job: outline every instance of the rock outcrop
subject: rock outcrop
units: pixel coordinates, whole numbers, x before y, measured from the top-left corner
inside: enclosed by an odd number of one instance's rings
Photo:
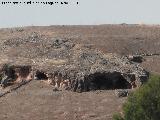
[[[68,38],[58,38],[42,40],[41,36],[36,35],[36,37],[29,37],[25,39],[25,44],[19,44],[22,43],[20,39],[18,41],[18,45],[16,42],[17,39],[14,41],[16,44],[16,48],[14,48],[14,44],[4,43],[5,46],[3,50],[4,51],[3,60],[2,58],[1,64],[5,63],[16,66],[16,65],[21,66],[32,66],[32,71],[35,75],[37,70],[44,74],[43,78],[47,78],[46,74],[50,73],[55,74],[54,76],[61,74],[61,79],[69,79],[71,83],[69,89],[74,91],[81,92],[100,89],[127,89],[140,86],[148,80],[149,73],[139,66],[139,64],[134,62],[127,57],[117,55],[117,54],[108,53],[104,53],[95,48],[94,49],[94,45],[86,44],[88,45],[79,44],[73,40]],[[7,56],[4,54],[8,54],[13,48],[15,52],[14,56]]]

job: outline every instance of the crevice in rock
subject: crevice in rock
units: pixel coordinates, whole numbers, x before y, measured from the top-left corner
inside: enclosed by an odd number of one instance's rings
[[[42,71],[38,71],[40,70],[36,71],[35,78],[33,79],[38,80],[47,80],[48,78],[46,73]]]

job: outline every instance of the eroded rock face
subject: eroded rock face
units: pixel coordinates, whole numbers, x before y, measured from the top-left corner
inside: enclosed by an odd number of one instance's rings
[[[22,82],[24,80],[31,80],[32,78],[31,66],[18,66],[8,65],[6,64],[2,66],[1,73],[1,77],[0,82],[2,87],[6,87],[15,83],[16,82]]]
[[[149,75],[147,71],[146,71],[136,63],[132,62],[128,57],[124,57],[114,54],[108,53],[104,53],[96,49],[91,45],[76,44],[73,40],[65,38],[47,40],[43,42],[37,39],[43,39],[38,37],[36,39],[36,45],[33,49],[31,44],[35,45],[35,43],[27,42],[26,41],[25,45],[16,46],[20,48],[29,45],[32,47],[28,52],[28,49],[21,49],[22,57],[21,54],[17,54],[17,57],[12,58],[8,59],[6,57],[5,61],[11,64],[16,65],[27,65],[32,66],[32,71],[41,71],[38,76],[38,72],[34,72],[35,76],[40,79],[50,79],[50,81],[54,81],[59,78],[60,81],[56,80],[59,82],[63,82],[69,80],[70,83],[68,87],[69,89],[74,91],[81,92],[100,89],[128,89],[140,86],[148,80]],[[52,80],[50,77],[46,77],[50,74],[52,74]],[[60,86],[60,83],[58,83],[57,86]],[[19,74],[23,75],[23,72]],[[35,52],[30,52],[32,50]],[[8,48],[8,52],[10,52]],[[37,56],[35,57],[32,56]]]

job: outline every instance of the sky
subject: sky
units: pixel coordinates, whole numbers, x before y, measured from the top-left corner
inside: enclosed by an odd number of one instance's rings
[[[54,1],[63,2],[65,1],[69,3],[68,5],[54,4],[55,5],[34,4],[29,5],[25,4],[17,4],[19,5],[8,4],[2,5],[2,2],[6,2],[5,1],[9,2],[18,1],[18,2],[31,1],[29,0],[0,0],[0,28],[12,27],[33,26],[37,26],[60,25],[85,25],[112,24],[119,24],[123,23],[134,24],[160,24],[160,9],[159,4],[160,6],[160,0],[30,0],[33,2],[34,1],[49,1],[47,2]]]

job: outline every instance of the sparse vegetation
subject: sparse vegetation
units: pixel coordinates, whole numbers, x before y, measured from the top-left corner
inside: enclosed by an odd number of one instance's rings
[[[113,116],[113,120],[124,120],[122,116],[119,114],[114,114]]]
[[[9,68],[9,64],[4,64],[2,67],[2,68],[0,72],[0,83],[3,77],[3,72],[2,71],[4,71],[8,69]]]
[[[30,65],[32,66],[31,72],[33,72],[33,78],[35,76],[34,72],[37,70],[43,71],[48,77],[49,73],[59,72],[63,73],[65,80],[70,79],[77,80],[73,78],[77,72],[73,70],[75,69],[79,71],[89,72],[91,71],[87,69],[92,65],[92,70],[98,70],[97,67],[109,71],[109,69],[103,68],[103,66],[112,65],[108,68],[115,70],[115,66],[120,66],[117,68],[124,68],[125,64],[131,64],[127,61],[123,64],[117,64],[117,61],[124,61],[129,56],[135,57],[139,56],[144,58],[141,63],[139,61],[140,66],[150,72],[160,73],[160,69],[159,65],[160,59],[160,26],[122,25],[111,25],[79,26],[66,25],[64,26],[36,26],[17,28],[10,28],[0,29],[0,69],[4,63],[10,63],[6,70],[13,66]],[[42,119],[57,120],[70,119],[68,120],[85,119],[90,120],[94,119],[107,120],[111,118],[113,113],[117,113],[122,111],[122,104],[126,101],[126,97],[118,99],[115,95],[115,90],[99,90],[92,92],[82,92],[81,94],[77,93],[61,91],[54,91],[54,87],[45,83],[45,82],[32,80],[32,82],[13,92],[6,95],[1,98],[0,107],[1,105],[0,119],[8,120],[13,119],[19,120],[32,118],[34,120]],[[116,120],[124,120],[123,111],[122,114],[115,115]],[[11,85],[4,89],[0,89],[1,94],[9,89],[15,87]],[[80,81],[75,82],[75,87],[79,83],[84,83]],[[139,73],[137,70],[137,62],[135,68],[135,73]],[[132,60],[133,65],[137,60]],[[126,70],[130,72],[130,66]],[[114,59],[115,54],[119,55]],[[100,55],[95,54],[95,50]],[[135,80],[134,76],[129,76]],[[81,78],[81,72],[78,77]],[[78,61],[82,61],[80,65]],[[16,68],[16,72],[20,70]],[[74,67],[75,64],[79,67]],[[28,75],[27,79],[31,77]],[[81,87],[79,84],[77,88]],[[140,77],[144,79],[144,76]],[[128,80],[128,77],[124,78]]]
[[[113,118],[115,120],[159,120],[160,116],[160,82],[160,76],[158,75],[151,75],[151,76],[148,83],[147,83],[142,87],[134,93],[133,94],[129,96],[128,101],[124,104],[123,111],[124,114],[123,117],[119,115],[114,115]]]

